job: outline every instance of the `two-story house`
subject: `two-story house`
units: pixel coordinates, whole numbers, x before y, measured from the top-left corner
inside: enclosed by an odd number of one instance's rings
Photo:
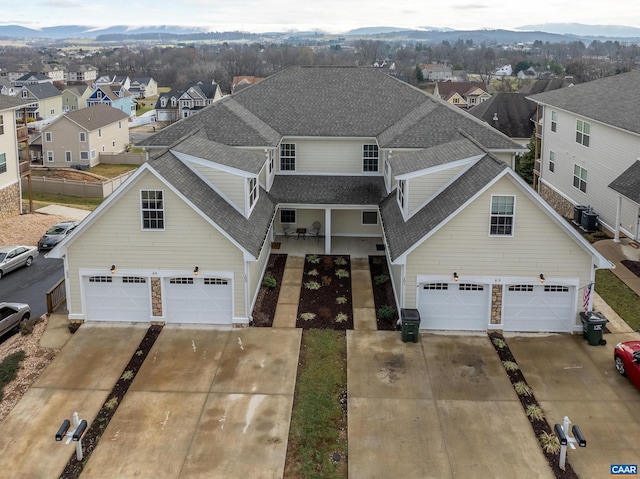
[[[488,91],[489,86],[481,82],[465,82],[444,81],[435,83],[434,94],[449,103],[460,108],[466,109],[471,108],[491,98],[491,96]]]
[[[632,239],[640,240],[640,177],[635,173],[640,155],[640,112],[637,101],[632,100],[640,95],[640,71],[634,71],[528,97],[538,104],[538,115],[540,144],[535,174],[539,193],[562,214],[581,223],[580,219],[574,217],[577,207],[590,207],[597,216],[600,225],[615,233],[616,238],[622,233]]]
[[[27,109],[28,119],[36,120],[43,119],[50,119],[62,114],[62,94],[51,82],[40,83],[27,85],[20,88],[17,95],[23,100],[30,103]],[[22,112],[18,112],[20,118],[22,119]]]
[[[64,113],[88,107],[87,106],[87,101],[93,92],[91,88],[85,84],[78,85],[69,86],[63,90],[62,95],[63,111]]]
[[[0,95],[0,219],[21,214],[22,191],[20,182],[22,165],[19,158],[18,147],[18,135],[16,127],[16,111],[24,107],[24,101],[18,98]],[[24,167],[28,172],[29,161],[25,160]],[[22,127],[19,131],[26,133],[26,127]]]
[[[186,118],[205,107],[221,99],[222,95],[219,85],[213,80],[201,81],[189,85],[183,89],[176,89],[159,95],[155,106],[158,121],[173,122],[183,118]]]
[[[48,255],[64,259],[69,319],[245,325],[251,321],[251,313],[273,243],[290,226],[296,229],[320,223],[318,240],[327,255],[342,238],[371,238],[383,247],[377,254],[386,255],[399,308],[417,308],[422,316],[421,328],[432,330],[583,331],[577,312],[582,309],[582,289],[594,281],[594,268],[611,265],[509,167],[522,148],[498,131],[445,102],[373,68],[341,67],[295,67],[280,72],[251,87],[223,98],[141,142],[153,156]]]
[[[135,98],[145,98],[154,97],[158,95],[158,85],[155,79],[151,77],[138,77],[131,80],[129,91]]]
[[[41,136],[44,166],[51,167],[68,167],[79,165],[91,167],[100,163],[99,153],[116,153],[124,151],[129,142],[128,115],[119,110],[104,104],[100,104],[77,110],[68,112],[42,128]]]
[[[136,105],[133,97],[124,87],[114,84],[112,85],[107,85],[97,86],[93,92],[87,97],[86,102],[87,107],[103,104],[119,110],[131,117],[136,117]]]
[[[48,76],[41,73],[35,72],[30,72],[13,81],[14,87],[20,87],[28,85],[32,85],[44,83],[48,83],[53,84],[53,80]]]
[[[65,80],[68,85],[72,85],[84,83],[85,84],[89,84],[95,81],[97,77],[98,69],[91,65],[82,64],[78,65],[69,65],[67,70],[65,73]]]

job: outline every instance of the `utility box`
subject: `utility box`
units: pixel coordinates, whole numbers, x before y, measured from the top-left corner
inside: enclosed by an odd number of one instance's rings
[[[589,211],[582,211],[581,227],[585,230],[589,232],[596,231],[598,228],[598,215],[591,210]]]
[[[403,342],[412,342],[417,343],[419,336],[419,327],[421,321],[419,311],[416,309],[409,309],[401,308],[401,334]]]
[[[593,346],[604,345],[607,343],[603,338],[604,327],[608,321],[601,313],[592,311],[587,313],[581,312],[580,314],[583,325],[583,338],[587,340],[589,345]]]
[[[589,210],[589,206],[583,205],[577,205],[575,206],[574,207],[573,220],[579,227],[582,223],[582,218],[583,212],[587,211]]]

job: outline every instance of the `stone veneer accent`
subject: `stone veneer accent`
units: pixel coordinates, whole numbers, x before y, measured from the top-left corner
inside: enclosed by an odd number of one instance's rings
[[[567,218],[572,219],[574,212],[574,204],[543,183],[541,183],[540,188],[540,194],[558,213]]]
[[[12,217],[21,214],[21,201],[19,184],[16,183],[0,190],[0,219]]]
[[[162,298],[161,283],[161,279],[157,277],[153,277],[151,280],[152,307],[152,314],[154,317],[158,316],[162,316]]]
[[[492,285],[491,302],[491,324],[501,324],[502,320],[501,321],[502,301],[502,297],[503,285]]]

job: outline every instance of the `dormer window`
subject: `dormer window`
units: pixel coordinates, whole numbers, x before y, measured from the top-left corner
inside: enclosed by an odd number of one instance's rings
[[[256,177],[248,179],[249,206],[250,210],[254,206],[258,198],[258,185]]]
[[[377,144],[364,144],[363,147],[363,172],[378,172],[379,166],[379,152]]]
[[[399,180],[398,182],[397,195],[398,203],[400,207],[400,209],[404,212],[405,203],[406,199],[405,197],[406,193],[406,180]]]

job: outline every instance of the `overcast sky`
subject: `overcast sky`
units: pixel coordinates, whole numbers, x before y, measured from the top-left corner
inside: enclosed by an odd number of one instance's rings
[[[579,2],[569,2],[558,0],[517,1],[459,0],[426,1],[422,0],[323,0],[311,2],[307,0],[162,0],[119,2],[100,0],[28,0],[24,2],[8,0],[3,2],[0,19],[0,24],[16,24],[32,28],[60,25],[89,25],[93,26],[126,25],[173,25],[204,26],[213,31],[241,30],[255,32],[316,29],[337,33],[360,27],[374,26],[415,27],[447,27],[456,29],[503,28],[510,29],[529,24],[556,23],[576,23],[606,25],[619,25],[640,27],[640,7],[637,0],[583,0]]]

